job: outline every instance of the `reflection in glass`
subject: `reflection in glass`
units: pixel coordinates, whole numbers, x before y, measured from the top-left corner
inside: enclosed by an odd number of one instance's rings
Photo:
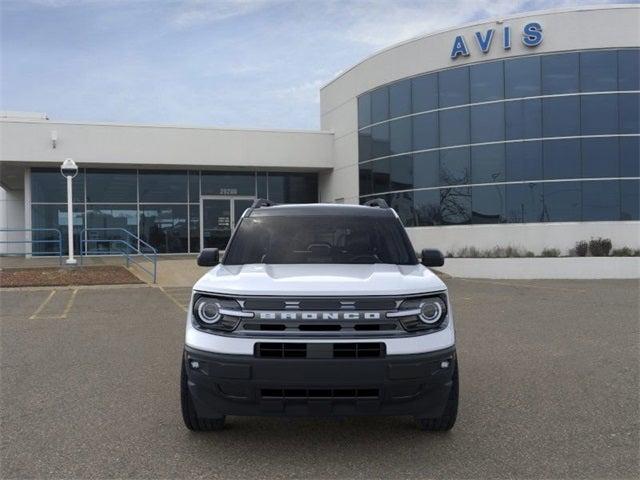
[[[438,119],[438,112],[432,112],[432,113],[416,115],[412,118],[413,136],[413,151],[436,148],[439,146]]]
[[[550,180],[565,178],[579,178],[581,174],[580,147],[580,139],[564,139],[562,140],[549,140],[544,142],[543,151],[543,166],[544,178]]]
[[[620,180],[621,196],[621,220],[640,220],[640,180]]]
[[[503,223],[505,219],[506,206],[505,205],[505,185],[490,185],[488,186],[472,187],[472,223],[477,224],[486,224]]]
[[[543,184],[544,196],[544,204],[543,221],[553,222],[574,221],[580,221],[581,217],[581,182],[574,181],[572,182],[549,182]]]
[[[505,62],[505,94],[506,98],[516,98],[534,96],[539,96],[541,91],[540,80],[540,57],[534,56],[532,57],[509,60]]]
[[[423,188],[439,186],[439,152],[436,151],[413,154],[413,161],[414,183],[415,188]]]
[[[187,205],[141,205],[140,210],[140,238],[153,246],[160,253],[180,253],[188,251],[188,233],[189,227],[187,217]]]
[[[618,89],[623,91],[630,90],[640,90],[640,49],[618,50],[618,77]]]
[[[587,95],[581,97],[581,129],[582,135],[613,134],[618,133],[618,96],[614,94],[606,95]]]
[[[50,229],[57,229],[61,232],[59,236],[56,232],[32,232],[32,238],[35,242],[32,245],[32,252],[34,255],[43,254],[58,254],[59,246],[58,239],[62,239],[62,255],[68,255],[68,240],[67,231],[68,225],[67,204],[53,205],[33,204],[31,207],[31,220],[33,229],[45,228]],[[80,255],[80,247],[79,243],[80,233],[84,226],[84,205],[80,204],[73,204],[74,250],[77,255]],[[9,251],[18,251],[14,245],[9,245]],[[58,176],[62,177],[58,171]]]
[[[586,138],[582,139],[582,176],[585,178],[619,177],[619,152],[618,137],[606,137],[604,138]]]
[[[470,151],[469,147],[464,147],[440,151],[440,185],[451,185],[468,184],[470,181]]]
[[[373,188],[373,192],[376,193],[387,192],[391,190],[390,183],[390,160],[389,158],[383,159],[372,162]]]
[[[360,165],[359,170],[359,195],[367,195],[373,193],[373,187],[372,178],[373,180],[372,171],[372,167],[374,162],[368,162]]]
[[[640,137],[623,137],[619,139],[620,143],[620,177],[640,177]]]
[[[536,141],[534,142],[520,142],[508,143],[505,145],[506,155],[506,181],[514,181],[539,180],[543,178],[542,168],[542,141]]]
[[[404,153],[412,150],[412,122],[410,116],[389,122],[390,134],[390,153],[393,154]]]
[[[371,128],[372,147],[372,151],[371,158],[376,158],[378,157],[390,155],[389,132],[389,123],[383,123],[385,124],[376,125]]]
[[[618,84],[618,63],[617,52],[613,51],[593,51],[589,52],[580,52],[580,83],[581,91],[585,92],[606,91],[616,91]]]
[[[359,152],[358,157],[360,162],[368,160],[372,157],[372,149],[371,128],[367,128],[359,131],[358,136]]]
[[[124,250],[132,252],[138,247],[133,242],[132,237],[121,230],[125,230],[138,237],[138,223],[137,206],[134,204],[130,205],[87,205],[87,228],[110,229],[108,230],[98,230],[88,231],[87,236],[89,240],[105,240],[89,242],[89,250],[99,254],[120,253]],[[123,242],[129,243],[132,247],[127,247]],[[106,241],[106,239],[113,240],[121,240],[120,242],[116,241]]]
[[[505,136],[504,103],[494,103],[496,104],[477,105],[471,107],[471,143],[479,143],[504,140]]]
[[[255,172],[236,172],[214,171],[201,171],[202,195],[227,195],[231,196],[240,195],[244,195],[255,196]]]
[[[395,210],[404,225],[408,227],[417,225],[417,216],[413,204],[413,192],[400,192],[389,195],[389,206]]]
[[[524,184],[510,184],[506,185],[507,223],[518,223],[543,222],[543,204],[542,200],[543,196],[542,188],[542,184],[532,183]]]
[[[439,108],[465,104],[469,103],[469,67],[461,67],[439,72]]]
[[[362,94],[358,99],[358,127],[360,128],[371,124],[371,99],[369,94]]]
[[[440,189],[440,207],[442,222],[443,225],[449,225],[468,224],[471,220],[471,189],[468,187],[464,188],[448,188]]]
[[[580,98],[575,95],[570,97],[565,97],[547,98],[543,99],[543,136],[545,137],[576,136],[580,134]]]
[[[187,197],[188,183],[186,171],[147,171],[141,170],[139,173],[139,188],[140,202],[161,202],[182,203],[187,202]]]
[[[497,61],[472,65],[470,68],[470,99],[471,103],[495,100],[504,98],[504,82],[503,61]]]
[[[478,146],[471,147],[471,166],[472,178],[471,183],[493,183],[505,181],[505,144]]]
[[[420,190],[414,192],[414,206],[417,218],[418,225],[423,226],[442,225],[442,219],[440,207],[440,190],[435,189],[433,190]]]
[[[525,100],[513,101],[505,103],[505,118],[506,140],[518,139],[537,138],[542,137],[542,103],[541,99]]]
[[[389,159],[390,163],[391,176],[390,177],[390,191],[413,189],[413,159],[411,155],[404,155]]]
[[[619,94],[619,100],[620,124],[619,133],[624,134],[636,134],[640,133],[640,124],[639,120],[640,112],[640,94]]]
[[[440,147],[460,145],[465,145],[470,143],[469,121],[469,107],[447,110],[443,110],[439,112],[440,142]]]
[[[414,78],[411,80],[412,98],[412,109],[413,113],[422,112],[438,108],[438,75],[435,73]]]
[[[407,115],[411,113],[412,106],[411,105],[411,82],[407,79],[392,84],[389,88],[390,114],[390,118]]]
[[[582,221],[611,221],[620,220],[620,194],[619,181],[616,180],[612,181],[585,181],[582,186],[583,214]]]
[[[137,201],[137,174],[135,170],[87,170],[87,178],[86,183],[87,187],[87,201],[92,203],[111,202],[120,203]]]
[[[67,203],[66,177],[63,177],[59,169],[45,169],[31,168],[31,202],[58,203]],[[84,203],[84,169],[79,169],[78,174],[72,179],[73,199],[74,203]]]
[[[579,92],[579,57],[578,53],[563,54],[545,55],[541,57],[542,85],[542,95]]]
[[[370,93],[371,101],[371,123],[375,123],[389,119],[389,102],[388,87],[381,87]]]
[[[318,175],[315,173],[276,173],[270,172],[268,175],[268,183],[269,199],[278,203],[314,203],[318,201]]]
[[[268,189],[267,172],[256,172],[256,181],[257,195],[256,193],[257,198],[261,198],[265,199],[268,198]]]

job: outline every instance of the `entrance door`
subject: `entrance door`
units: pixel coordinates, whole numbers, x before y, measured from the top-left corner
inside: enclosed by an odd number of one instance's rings
[[[224,250],[230,238],[232,232],[245,209],[250,207],[254,199],[251,197],[233,197],[203,196],[201,199],[201,214],[200,223],[202,248],[217,248]]]

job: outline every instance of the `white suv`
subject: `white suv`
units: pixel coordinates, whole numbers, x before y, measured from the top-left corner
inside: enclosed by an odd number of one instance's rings
[[[218,249],[204,249],[197,260],[200,266],[215,266],[194,285],[188,316],[181,379],[182,414],[187,428],[194,430],[222,429],[226,415],[320,416],[383,415],[413,415],[424,430],[449,430],[454,426],[458,402],[458,372],[452,311],[445,284],[426,267],[443,265],[444,259],[438,250],[423,250],[421,264],[395,211],[382,200],[373,200],[362,206],[318,204],[300,205],[277,205],[259,199],[243,215],[220,262]]]

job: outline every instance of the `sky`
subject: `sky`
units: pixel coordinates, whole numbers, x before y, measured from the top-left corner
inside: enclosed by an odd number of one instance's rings
[[[592,4],[576,0],[273,0],[0,0],[0,110],[44,112],[53,120],[130,123],[145,123],[257,128],[319,129],[319,88],[357,62],[383,48],[418,35],[474,21],[528,11]]]

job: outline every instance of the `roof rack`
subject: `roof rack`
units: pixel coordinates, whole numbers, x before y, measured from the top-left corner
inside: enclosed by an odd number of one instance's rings
[[[268,207],[277,205],[277,203],[266,199],[261,199],[259,198],[254,201],[251,207],[251,209],[255,209],[263,207]]]
[[[385,200],[381,198],[377,198],[369,200],[363,204],[364,206],[373,207],[377,207],[385,209],[389,208],[389,207]]]

